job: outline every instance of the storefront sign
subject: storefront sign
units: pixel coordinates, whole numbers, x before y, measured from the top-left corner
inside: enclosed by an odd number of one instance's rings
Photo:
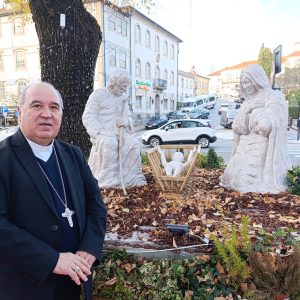
[[[152,85],[152,82],[150,81],[144,81],[136,80],[136,87],[137,89],[150,90]]]

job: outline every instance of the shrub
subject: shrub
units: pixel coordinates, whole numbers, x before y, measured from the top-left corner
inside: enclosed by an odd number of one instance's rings
[[[224,168],[225,164],[224,163],[224,159],[220,156],[217,155],[214,149],[210,148],[207,153],[208,154],[201,154],[197,162],[199,168],[211,169]]]
[[[250,276],[250,272],[246,260],[249,254],[252,249],[251,239],[249,235],[249,228],[250,222],[249,218],[243,216],[241,222],[240,232],[238,232],[235,224],[232,229],[231,236],[225,232],[224,235],[224,240],[223,242],[219,240],[213,236],[213,240],[216,248],[217,253],[228,271],[230,277],[230,281],[236,291],[238,291],[242,283],[246,282]]]
[[[293,194],[300,195],[300,167],[296,166],[295,166],[291,169],[293,170],[289,170],[287,176],[288,184],[288,188],[289,192]]]

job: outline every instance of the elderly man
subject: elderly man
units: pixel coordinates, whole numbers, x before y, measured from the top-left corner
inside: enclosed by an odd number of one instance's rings
[[[0,143],[0,296],[1,300],[76,300],[80,298],[80,285],[87,280],[91,272],[91,268],[96,259],[100,259],[105,232],[106,210],[97,183],[90,170],[81,151],[74,146],[55,140],[61,124],[63,103],[59,92],[49,83],[42,82],[34,84],[26,88],[20,96],[19,109],[19,119],[20,129],[13,135]]]

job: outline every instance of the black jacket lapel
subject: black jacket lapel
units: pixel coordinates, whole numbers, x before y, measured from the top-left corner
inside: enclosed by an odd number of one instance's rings
[[[37,163],[37,161],[28,143],[23,135],[19,129],[14,135],[12,139],[13,148],[17,157],[26,170],[29,176],[32,180],[38,189],[43,199],[57,217],[57,211],[46,181]]]

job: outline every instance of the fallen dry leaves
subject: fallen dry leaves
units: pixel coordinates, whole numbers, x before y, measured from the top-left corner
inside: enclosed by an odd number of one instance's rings
[[[287,193],[276,194],[242,193],[225,189],[219,186],[219,178],[223,171],[217,170],[195,169],[194,173],[190,179],[183,193],[175,197],[162,194],[151,173],[150,167],[144,167],[144,172],[148,185],[146,186],[127,189],[128,195],[124,195],[122,190],[114,189],[101,190],[108,212],[107,232],[114,234],[105,244],[126,243],[125,238],[133,246],[149,248],[169,248],[202,243],[198,236],[209,238],[212,233],[220,237],[224,228],[231,228],[233,224],[239,224],[242,216],[247,214],[251,219],[251,232],[253,236],[263,228],[268,232],[283,228],[293,228],[298,231],[300,227],[300,197]],[[190,235],[175,236],[164,228],[167,223],[182,224],[188,224],[190,228]]]

